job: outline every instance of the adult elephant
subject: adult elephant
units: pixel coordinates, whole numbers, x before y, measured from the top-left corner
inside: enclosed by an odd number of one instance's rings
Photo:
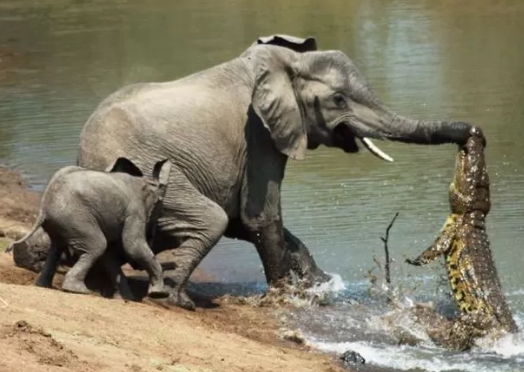
[[[386,108],[373,93],[350,59],[341,51],[317,51],[315,39],[276,35],[260,38],[236,59],[172,82],[137,84],[125,87],[104,100],[89,119],[82,130],[78,162],[81,167],[103,170],[118,157],[128,157],[145,172],[150,172],[157,159],[168,158],[173,164],[164,204],[164,213],[159,222],[155,251],[175,248],[173,279],[175,284],[169,299],[172,304],[191,309],[195,306],[186,293],[185,286],[190,274],[223,235],[247,240],[255,245],[263,264],[267,281],[271,285],[279,284],[292,270],[310,283],[329,278],[315,263],[307,248],[283,226],[281,207],[281,185],[288,158],[303,159],[307,149],[315,149],[321,144],[342,149],[350,153],[359,151],[357,139],[377,154],[382,154],[367,138],[385,139],[419,144],[466,143],[470,126],[462,122],[418,121],[400,116]]]

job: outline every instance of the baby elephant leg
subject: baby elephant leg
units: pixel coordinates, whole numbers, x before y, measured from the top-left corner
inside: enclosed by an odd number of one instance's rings
[[[112,249],[108,249],[104,254],[101,259],[105,269],[109,275],[112,287],[114,290],[113,294],[113,298],[119,298],[134,301],[135,297],[131,289],[127,278],[123,272],[121,266],[122,262],[120,260],[118,255]]]
[[[129,217],[125,223],[122,235],[122,243],[125,253],[144,270],[148,273],[150,281],[148,292],[148,296],[154,298],[166,298],[170,294],[164,285],[162,266],[157,260],[151,249],[147,243],[145,233],[145,223],[138,218],[133,217]]]
[[[36,286],[51,288],[53,280],[58,264],[61,254],[62,250],[57,247],[56,243],[52,242],[50,247],[47,253],[47,257],[43,267],[35,282]]]
[[[80,256],[78,260],[68,272],[65,276],[62,288],[64,291],[83,294],[89,294],[92,292],[86,287],[85,280],[87,274],[94,264],[103,254],[106,249],[107,245],[105,237],[101,231],[97,232],[92,231],[91,234],[78,237],[70,242],[69,247],[72,251],[80,252]]]

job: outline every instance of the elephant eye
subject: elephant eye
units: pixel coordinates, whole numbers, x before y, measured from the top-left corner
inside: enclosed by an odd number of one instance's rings
[[[347,104],[344,96],[340,93],[337,93],[333,95],[333,101],[335,105],[339,108],[343,108],[347,107]]]

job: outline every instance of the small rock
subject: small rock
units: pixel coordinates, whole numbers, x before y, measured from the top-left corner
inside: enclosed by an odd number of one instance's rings
[[[360,365],[364,365],[365,364],[365,360],[360,354],[356,352],[351,350],[347,350],[338,358],[342,361],[344,368],[351,369],[351,368],[356,369],[358,370],[358,366]]]
[[[0,228],[0,237],[4,238],[5,236],[6,238],[6,235],[5,231]]]
[[[423,340],[406,330],[400,329],[401,330],[397,330],[393,331],[393,335],[398,341],[397,340],[398,345],[400,345],[419,346],[423,341]]]

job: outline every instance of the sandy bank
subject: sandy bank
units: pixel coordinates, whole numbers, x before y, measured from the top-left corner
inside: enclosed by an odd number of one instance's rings
[[[7,237],[0,238],[0,332],[0,371],[72,371],[76,372],[103,371],[174,371],[178,372],[201,371],[343,371],[331,356],[323,355],[296,343],[281,339],[282,326],[277,317],[277,309],[242,305],[227,297],[212,300],[213,306],[192,312],[176,309],[166,309],[150,304],[105,299],[101,297],[69,294],[55,289],[44,289],[33,286],[35,273],[15,267],[10,256],[3,253],[3,247],[30,227],[36,216],[40,194],[27,189],[19,174],[9,169],[0,168],[0,228]],[[194,280],[210,279],[201,273]]]

